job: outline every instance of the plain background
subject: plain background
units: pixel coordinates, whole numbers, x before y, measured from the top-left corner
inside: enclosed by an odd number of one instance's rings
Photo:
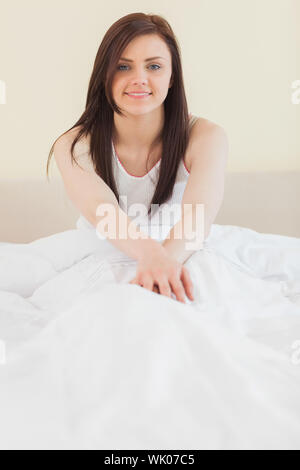
[[[0,79],[6,83],[6,104],[0,104],[0,172],[1,178],[45,177],[47,157],[54,140],[76,122],[84,110],[88,84],[97,50],[106,31],[117,19],[129,13],[140,12],[159,14],[165,17],[172,27],[180,45],[186,92],[190,112],[218,123],[226,129],[230,145],[230,151],[227,172],[300,171],[300,104],[292,104],[292,84],[300,78],[300,0],[171,0],[134,1],[64,0],[0,0]],[[54,159],[51,159],[50,177],[59,175]]]

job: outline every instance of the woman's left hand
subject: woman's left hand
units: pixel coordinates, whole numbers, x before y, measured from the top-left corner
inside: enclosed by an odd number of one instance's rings
[[[189,286],[190,292],[190,296],[189,296],[192,301],[194,301],[194,298],[192,294],[191,294],[193,287],[193,285],[188,271],[186,267],[184,267],[185,275],[183,278],[185,287]],[[154,284],[152,289],[152,293],[153,292],[160,294],[159,286],[155,283]],[[139,283],[137,281],[136,277],[129,282],[131,284],[135,284],[139,285]]]

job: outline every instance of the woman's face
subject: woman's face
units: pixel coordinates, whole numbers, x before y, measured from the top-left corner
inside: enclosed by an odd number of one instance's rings
[[[147,113],[162,105],[172,84],[171,80],[172,70],[172,57],[166,44],[158,35],[144,35],[136,38],[130,42],[121,55],[113,81],[112,86],[112,91],[113,97],[116,103],[123,111],[134,114],[142,114]],[[141,98],[135,98],[128,95],[131,92],[146,92],[151,94]],[[157,58],[149,60],[146,59],[157,57]]]

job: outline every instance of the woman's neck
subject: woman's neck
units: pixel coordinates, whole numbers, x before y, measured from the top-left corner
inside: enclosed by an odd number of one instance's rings
[[[159,112],[151,113],[140,116],[130,116],[124,117],[114,114],[114,120],[113,141],[116,148],[117,146],[121,154],[128,154],[128,158],[132,161],[145,159],[161,146],[163,125],[164,125],[164,115]]]

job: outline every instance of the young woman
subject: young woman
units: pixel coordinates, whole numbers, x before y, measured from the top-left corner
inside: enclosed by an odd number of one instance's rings
[[[201,203],[208,205],[205,216],[210,226],[221,204],[226,150],[226,139],[221,127],[205,119],[188,114],[179,49],[175,36],[168,22],[160,16],[137,13],[125,16],[112,25],[105,35],[97,53],[89,84],[85,111],[73,127],[57,139],[51,149],[47,164],[47,173],[50,158],[53,152],[69,196],[82,215],[81,221],[99,230],[100,217],[96,210],[108,203],[113,210],[110,225],[117,228],[113,236],[105,237],[119,249],[138,261],[136,276],[131,282],[150,290],[171,297],[172,290],[179,301],[185,302],[185,294],[193,301],[191,277],[183,263],[191,253],[184,248],[185,239],[175,241],[173,236],[161,243],[140,230],[128,215],[131,206],[136,203],[144,204],[148,217],[154,205],[182,203],[194,205]],[[200,173],[210,175],[202,187],[215,186],[211,195],[199,194]],[[120,236],[121,223],[125,231],[125,237]],[[127,210],[120,197],[126,196]],[[204,156],[201,162],[193,163],[202,159],[199,150]]]

